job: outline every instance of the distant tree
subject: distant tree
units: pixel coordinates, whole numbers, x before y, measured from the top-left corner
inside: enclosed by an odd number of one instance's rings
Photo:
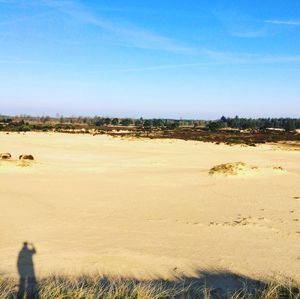
[[[178,121],[170,121],[172,122],[168,122],[165,124],[167,129],[173,130],[179,127],[180,126],[180,122]]]
[[[138,127],[144,126],[143,125],[143,120],[139,119],[138,119],[134,121],[134,125]]]
[[[95,117],[93,120],[94,125],[97,126],[104,126],[105,124],[105,122],[103,118],[99,117]]]
[[[164,123],[162,119],[153,119],[152,122],[153,127],[163,127],[164,125]]]
[[[110,125],[111,123],[111,119],[107,117],[105,118],[104,119],[104,124],[106,125]]]
[[[42,118],[40,119],[42,123],[45,123],[50,121],[50,117],[48,116],[42,116],[44,117],[40,117]]]
[[[225,116],[223,116],[220,118],[220,122],[221,121],[225,123],[227,122],[227,120]]]
[[[221,121],[210,121],[206,126],[209,130],[214,131],[215,131],[224,127],[224,123]]]
[[[118,125],[119,123],[119,119],[117,118],[113,118],[111,122],[112,125]]]
[[[128,126],[132,124],[132,119],[126,118],[121,120],[121,125],[124,126]]]
[[[290,132],[295,131],[296,127],[295,122],[294,120],[288,120],[284,123],[283,127],[285,131]]]
[[[151,128],[153,125],[153,123],[151,119],[146,119],[145,121],[144,119],[143,126],[145,128]]]
[[[138,127],[143,127],[144,123],[144,120],[141,116],[139,119],[135,119],[134,121],[134,125]]]
[[[9,117],[1,116],[0,118],[0,122],[3,123],[12,123],[13,121],[13,119]]]

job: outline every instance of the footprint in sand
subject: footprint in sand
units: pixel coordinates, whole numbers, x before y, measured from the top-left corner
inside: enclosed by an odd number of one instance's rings
[[[209,226],[222,226],[241,227],[256,227],[269,230],[274,231],[277,233],[279,233],[278,231],[269,225],[267,224],[271,222],[271,220],[264,217],[255,217],[238,215],[237,219],[232,221],[219,222],[215,221],[211,221],[208,225]]]
[[[209,224],[209,226],[220,226],[218,225],[225,226],[242,226],[247,225],[252,223],[248,220],[251,219],[251,216],[247,217],[238,216],[238,219],[233,221],[229,221],[221,222],[211,221]]]

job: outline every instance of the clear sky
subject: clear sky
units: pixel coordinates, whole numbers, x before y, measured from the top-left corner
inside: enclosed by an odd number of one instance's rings
[[[218,118],[222,115],[248,117],[300,117],[300,0],[111,0],[0,0],[0,114],[65,115],[92,115],[141,117],[203,118],[208,119]]]

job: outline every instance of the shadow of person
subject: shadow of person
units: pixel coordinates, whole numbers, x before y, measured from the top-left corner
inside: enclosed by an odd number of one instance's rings
[[[23,299],[24,297],[28,299],[37,299],[38,295],[36,279],[35,275],[33,259],[33,255],[36,254],[36,250],[33,244],[29,244],[25,241],[18,255],[17,263],[17,267],[20,278],[19,283],[19,287],[17,297],[17,299]]]

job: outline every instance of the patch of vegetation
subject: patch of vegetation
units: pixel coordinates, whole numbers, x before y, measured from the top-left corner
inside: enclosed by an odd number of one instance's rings
[[[218,174],[231,175],[237,175],[239,171],[243,170],[245,168],[246,164],[243,162],[236,162],[232,163],[228,163],[217,165],[211,168],[209,172],[210,175]]]
[[[206,126],[206,128],[207,128],[212,131],[215,131],[219,129],[224,128],[225,124],[221,121],[213,121],[209,122]]]
[[[36,296],[31,298],[48,299],[81,299],[85,298],[90,299],[164,299],[168,298],[181,299],[211,299],[215,298],[242,299],[300,299],[299,284],[291,281],[282,282],[272,282],[266,283],[242,277],[236,275],[237,281],[241,280],[235,288],[231,289],[227,286],[228,289],[215,288],[212,286],[207,286],[204,280],[186,278],[175,282],[160,279],[147,281],[141,281],[133,279],[112,278],[96,276],[64,277],[53,276],[39,280],[36,284],[35,291]],[[0,278],[0,299],[17,298],[17,284],[15,280],[7,278]],[[219,274],[225,279],[224,273]]]
[[[170,119],[151,119],[113,118],[96,116],[94,117],[65,117],[61,116],[53,117],[48,116],[34,117],[26,115],[13,117],[0,115],[0,131],[15,132],[42,131],[44,132],[53,131],[67,133],[88,133],[93,134],[100,133],[123,137],[135,137],[136,135],[147,138],[164,138],[188,140],[196,140],[206,142],[222,143],[230,145],[241,144],[249,146],[254,146],[261,143],[285,141],[300,141],[300,134],[295,131],[295,129],[300,129],[300,119],[280,118],[272,119],[268,118],[254,119],[239,118],[238,116],[231,118],[222,116],[219,120],[209,121],[202,120]]]
[[[291,132],[295,130],[300,128],[300,119],[290,118],[260,118],[256,119],[248,118],[240,118],[237,116],[233,118],[227,118],[223,116],[222,116],[220,120],[223,124],[223,127],[235,128],[244,130],[247,129],[253,129],[264,130],[268,128],[279,129],[283,129],[289,132]]]
[[[32,126],[28,124],[23,124],[21,125],[17,127],[16,126],[16,131],[23,132],[27,132],[32,130]]]
[[[281,166],[274,166],[273,168],[274,170],[278,170],[282,171],[285,169]]]

